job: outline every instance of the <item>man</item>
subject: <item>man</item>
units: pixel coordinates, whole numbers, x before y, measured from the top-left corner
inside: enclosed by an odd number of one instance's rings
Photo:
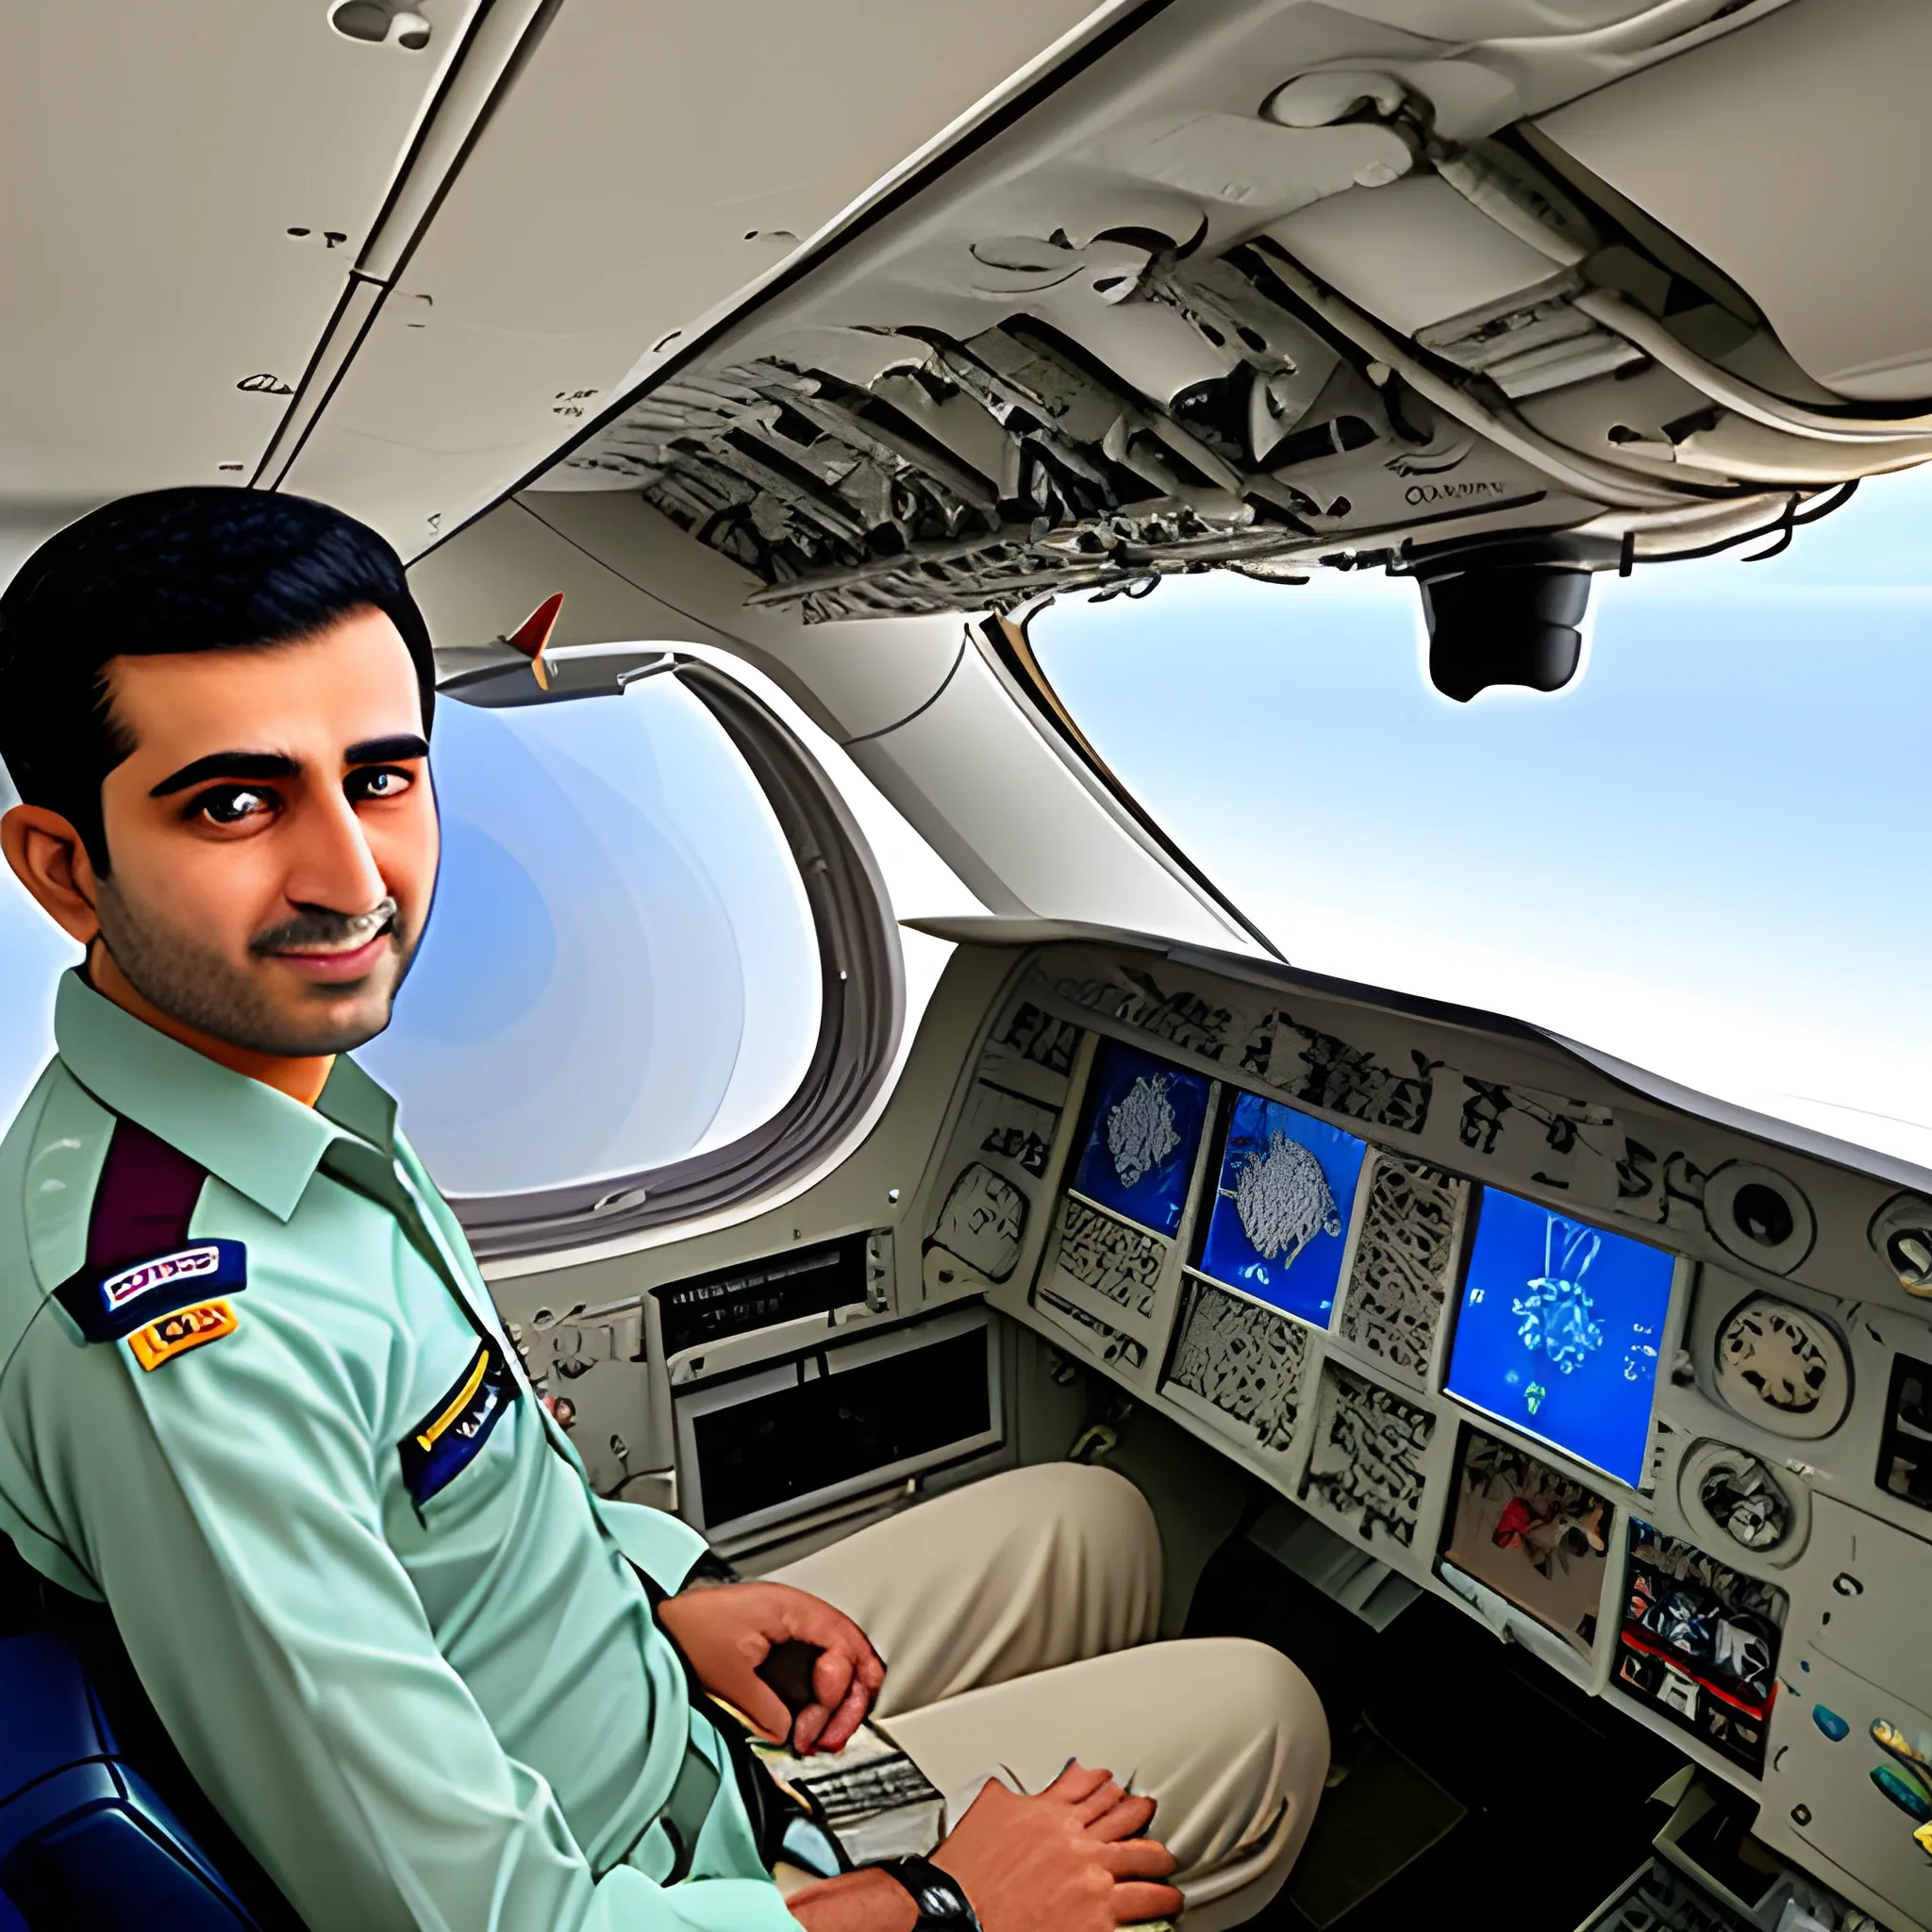
[[[443,1927],[453,1932],[891,1932],[976,1921],[990,1932],[1091,1932],[1179,1909],[1175,1854],[1145,1835],[1155,1806],[1067,1754],[1124,1747],[1184,1836],[1182,1877],[1210,1926],[1258,1909],[1299,1847],[1326,1765],[1326,1732],[1305,1679],[1259,1645],[1149,1645],[1159,1556],[1144,1504],[1120,1479],[1093,1470],[1024,1471],[908,1512],[797,1567],[798,1581],[710,1582],[703,1541],[669,1515],[595,1498],[563,1433],[531,1395],[452,1214],[393,1124],[393,1104],[344,1054],[382,1029],[429,910],[440,844],[427,756],[434,695],[430,644],[392,550],[359,524],[298,498],[188,488],[108,505],[48,541],[0,598],[0,752],[24,800],[0,822],[0,843],[24,886],[87,954],[58,988],[56,1055],[0,1149],[0,1527],[58,1598],[108,1620],[222,1842],[218,1861],[245,1865],[263,1916],[321,1928]],[[964,1815],[926,1863],[858,1871],[781,1896],[762,1862],[742,1765],[693,1685],[801,1750],[839,1750],[872,1708]],[[782,1643],[820,1653],[794,1713],[757,1673]],[[869,1616],[895,1664],[891,1696],[874,1645],[834,1598]]]

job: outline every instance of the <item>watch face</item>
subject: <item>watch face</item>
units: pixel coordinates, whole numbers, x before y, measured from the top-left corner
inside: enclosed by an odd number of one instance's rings
[[[921,1887],[915,1895],[917,1905],[923,1919],[948,1920],[963,1916],[964,1902],[960,1894],[948,1888],[929,1884]]]

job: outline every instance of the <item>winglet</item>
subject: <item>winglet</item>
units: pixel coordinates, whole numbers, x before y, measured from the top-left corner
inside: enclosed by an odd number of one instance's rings
[[[541,654],[554,629],[565,594],[559,591],[545,598],[505,641],[530,658],[538,683],[543,689],[549,689],[549,679]]]

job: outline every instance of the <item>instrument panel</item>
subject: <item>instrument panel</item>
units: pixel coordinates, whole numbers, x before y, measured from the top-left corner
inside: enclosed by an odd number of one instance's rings
[[[926,1307],[978,1294],[1209,1441],[1324,1523],[1679,1744],[1689,1757],[1761,1799],[1757,1836],[1893,1926],[1932,1926],[1932,1651],[1922,1631],[1932,1548],[1932,1175],[1680,1093],[1511,1023],[1205,955],[1068,941],[1022,954],[984,1031],[922,1193],[918,1288]]]

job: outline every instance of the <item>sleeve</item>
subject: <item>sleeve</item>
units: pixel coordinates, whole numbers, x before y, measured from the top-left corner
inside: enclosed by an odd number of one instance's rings
[[[254,1322],[145,1375],[123,1358],[125,1344],[79,1344],[55,1321],[40,1321],[14,1385],[31,1392],[6,1412],[6,1459],[36,1469],[60,1539],[108,1600],[137,1671],[192,1774],[308,1924],[391,1932],[798,1932],[774,1886],[762,1876],[691,1879],[668,1888],[624,1865],[595,1882],[545,1780],[505,1754],[465,1685],[442,1658],[409,1579],[384,1538],[370,1437],[337,1358],[319,1348],[311,1358],[269,1323]]]
[[[669,1596],[678,1592],[709,1548],[702,1535],[672,1514],[641,1505],[597,1497],[596,1507],[604,1525],[625,1557]]]

